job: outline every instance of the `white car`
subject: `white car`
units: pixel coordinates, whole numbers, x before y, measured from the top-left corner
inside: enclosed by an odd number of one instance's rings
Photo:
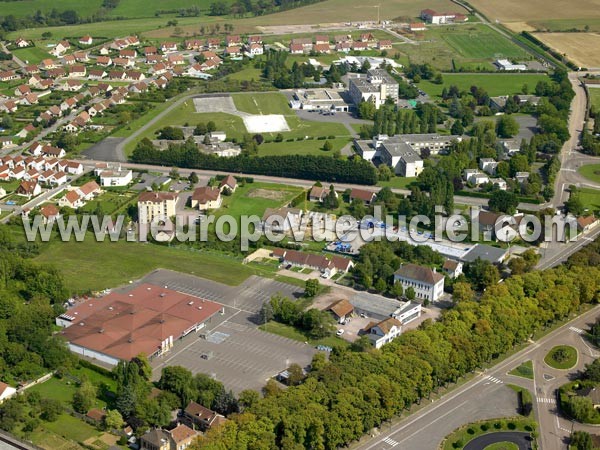
[[[336,333],[337,336],[342,336],[344,334],[344,330],[342,329],[338,329]]]

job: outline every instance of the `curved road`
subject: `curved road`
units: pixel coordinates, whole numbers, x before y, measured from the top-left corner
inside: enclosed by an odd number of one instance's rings
[[[519,448],[519,450],[531,450],[531,439],[529,433],[521,432],[498,432],[496,433],[492,433],[486,434],[472,440],[464,448],[464,450],[483,450],[488,446],[496,443],[505,442],[510,442],[516,444]]]

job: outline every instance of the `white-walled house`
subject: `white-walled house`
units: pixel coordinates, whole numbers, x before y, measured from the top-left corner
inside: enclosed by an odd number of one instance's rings
[[[433,302],[439,299],[444,294],[444,276],[436,271],[426,267],[413,264],[404,264],[394,274],[394,283],[401,283],[405,293],[408,288],[412,288],[415,293],[415,298],[421,300],[426,300]]]
[[[369,323],[363,331],[369,338],[373,344],[377,349],[390,342],[402,333],[402,323],[397,318],[388,318],[377,323],[373,322]]]

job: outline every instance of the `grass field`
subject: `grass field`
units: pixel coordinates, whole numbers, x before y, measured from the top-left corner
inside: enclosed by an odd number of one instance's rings
[[[322,149],[325,140],[315,140],[317,139],[300,141],[273,143],[264,143],[259,146],[258,151],[259,156],[290,154],[305,155],[313,155],[330,156],[334,150],[341,150],[344,146],[350,142],[350,139],[339,138],[335,139],[329,140],[333,147],[332,152],[327,152]]]
[[[338,346],[345,347],[349,346],[348,342],[336,336],[332,336],[316,340],[309,338],[299,330],[289,325],[288,325],[273,321],[269,321],[269,322],[258,327],[262,330],[301,342],[309,342],[309,344],[314,346],[319,345],[324,345],[332,347]]]
[[[519,376],[525,378],[532,379],[534,378],[533,369],[533,364],[531,360],[527,361],[526,361],[508,373],[511,375]]]
[[[410,185],[418,179],[415,177],[401,177],[397,176],[392,178],[388,181],[379,181],[377,184],[378,186],[399,189],[410,189]]]
[[[115,17],[125,17],[129,18],[146,17],[153,17],[157,11],[166,10],[174,11],[184,8],[197,7],[204,12],[208,10],[212,0],[170,0],[166,2],[162,0],[121,0],[116,8],[110,10],[110,16]],[[228,0],[226,3],[230,3]]]
[[[598,183],[600,183],[600,164],[589,164],[591,165],[586,165],[579,168],[578,172],[582,175],[587,178],[591,181]]]
[[[575,366],[577,362],[578,357],[577,350],[573,347],[565,345],[560,345],[552,348],[544,358],[544,362],[549,366],[555,369],[559,369],[564,370],[569,369]]]
[[[476,25],[472,26],[456,26],[441,30],[438,28],[433,31],[437,33],[455,50],[457,54],[465,58],[475,59],[518,58],[528,57],[527,53],[522,49],[495,31],[484,25]],[[428,39],[431,32],[427,32],[426,36]]]
[[[547,31],[556,32],[572,30],[589,31],[600,31],[600,17],[598,18],[572,19],[561,19],[539,20],[529,21],[529,24],[538,31]]]
[[[77,11],[78,15],[82,17],[87,17],[98,11],[102,4],[102,0],[86,0],[84,3],[79,0],[30,0],[26,1],[2,1],[2,16],[12,15],[19,17],[31,15],[39,10],[43,13],[48,13],[55,9],[61,12],[67,10],[73,10]]]
[[[498,442],[500,443],[495,443],[488,446],[486,446],[484,450],[519,450],[519,449],[518,445],[511,442]]]
[[[426,81],[419,82],[419,87],[431,96],[440,96],[444,86],[448,87],[455,84],[460,90],[468,90],[474,85],[482,88],[486,90],[490,96],[508,95],[521,93],[523,85],[527,84],[530,89],[534,88],[538,81],[548,79],[546,75],[540,74],[443,74],[444,83],[439,85]]]
[[[527,419],[519,416],[510,418],[488,420],[464,425],[446,437],[441,448],[444,450],[453,450],[458,448],[462,448],[469,442],[477,437],[488,433],[504,431],[520,431],[531,432],[535,430],[537,426],[536,421],[531,419]],[[517,400],[515,395],[515,407]],[[512,450],[509,446],[507,450]],[[499,450],[499,448],[494,449]]]
[[[41,254],[34,259],[41,263],[55,264],[64,277],[69,290],[73,292],[83,292],[91,290],[99,290],[124,284],[131,280],[139,279],[149,272],[158,268],[164,268],[192,274],[231,285],[237,285],[252,275],[262,275],[261,271],[242,264],[237,258],[158,245],[120,241],[112,243],[98,243],[89,234],[83,242],[66,242],[54,241],[43,245]]]
[[[591,104],[594,105],[597,111],[600,111],[600,88],[589,88],[588,91],[590,92]]]
[[[226,214],[238,218],[242,215],[257,215],[261,218],[266,208],[274,208],[283,206],[303,190],[298,187],[286,186],[264,183],[249,183],[244,186],[240,185],[232,196],[225,196],[222,207],[217,212],[218,215]]]
[[[600,211],[600,190],[589,188],[580,188],[578,192],[581,200],[585,208],[592,212],[596,211]]]
[[[233,94],[232,97],[235,105],[238,110],[252,114],[262,115],[271,114],[289,115],[294,113],[289,106],[286,97],[280,93],[263,93],[261,94]]]
[[[227,76],[227,79],[234,80],[243,81],[260,80],[262,77],[262,70],[252,67],[248,67],[240,71]]]
[[[51,58],[50,54],[43,49],[39,47],[29,47],[27,48],[13,50],[12,53],[17,57],[26,63],[31,64],[37,64],[43,60],[47,58]]]

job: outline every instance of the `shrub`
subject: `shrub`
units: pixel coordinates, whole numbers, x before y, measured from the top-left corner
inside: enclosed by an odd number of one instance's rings
[[[489,429],[489,425],[486,423],[485,423],[480,426],[480,429],[485,432],[486,431]]]
[[[502,423],[500,422],[495,422],[494,424],[494,428],[499,430],[500,429],[502,428]]]
[[[467,431],[468,434],[473,435],[475,434],[475,430],[472,428],[468,428]]]
[[[511,430],[515,430],[516,428],[516,424],[513,422],[509,422],[507,425],[508,429]]]

